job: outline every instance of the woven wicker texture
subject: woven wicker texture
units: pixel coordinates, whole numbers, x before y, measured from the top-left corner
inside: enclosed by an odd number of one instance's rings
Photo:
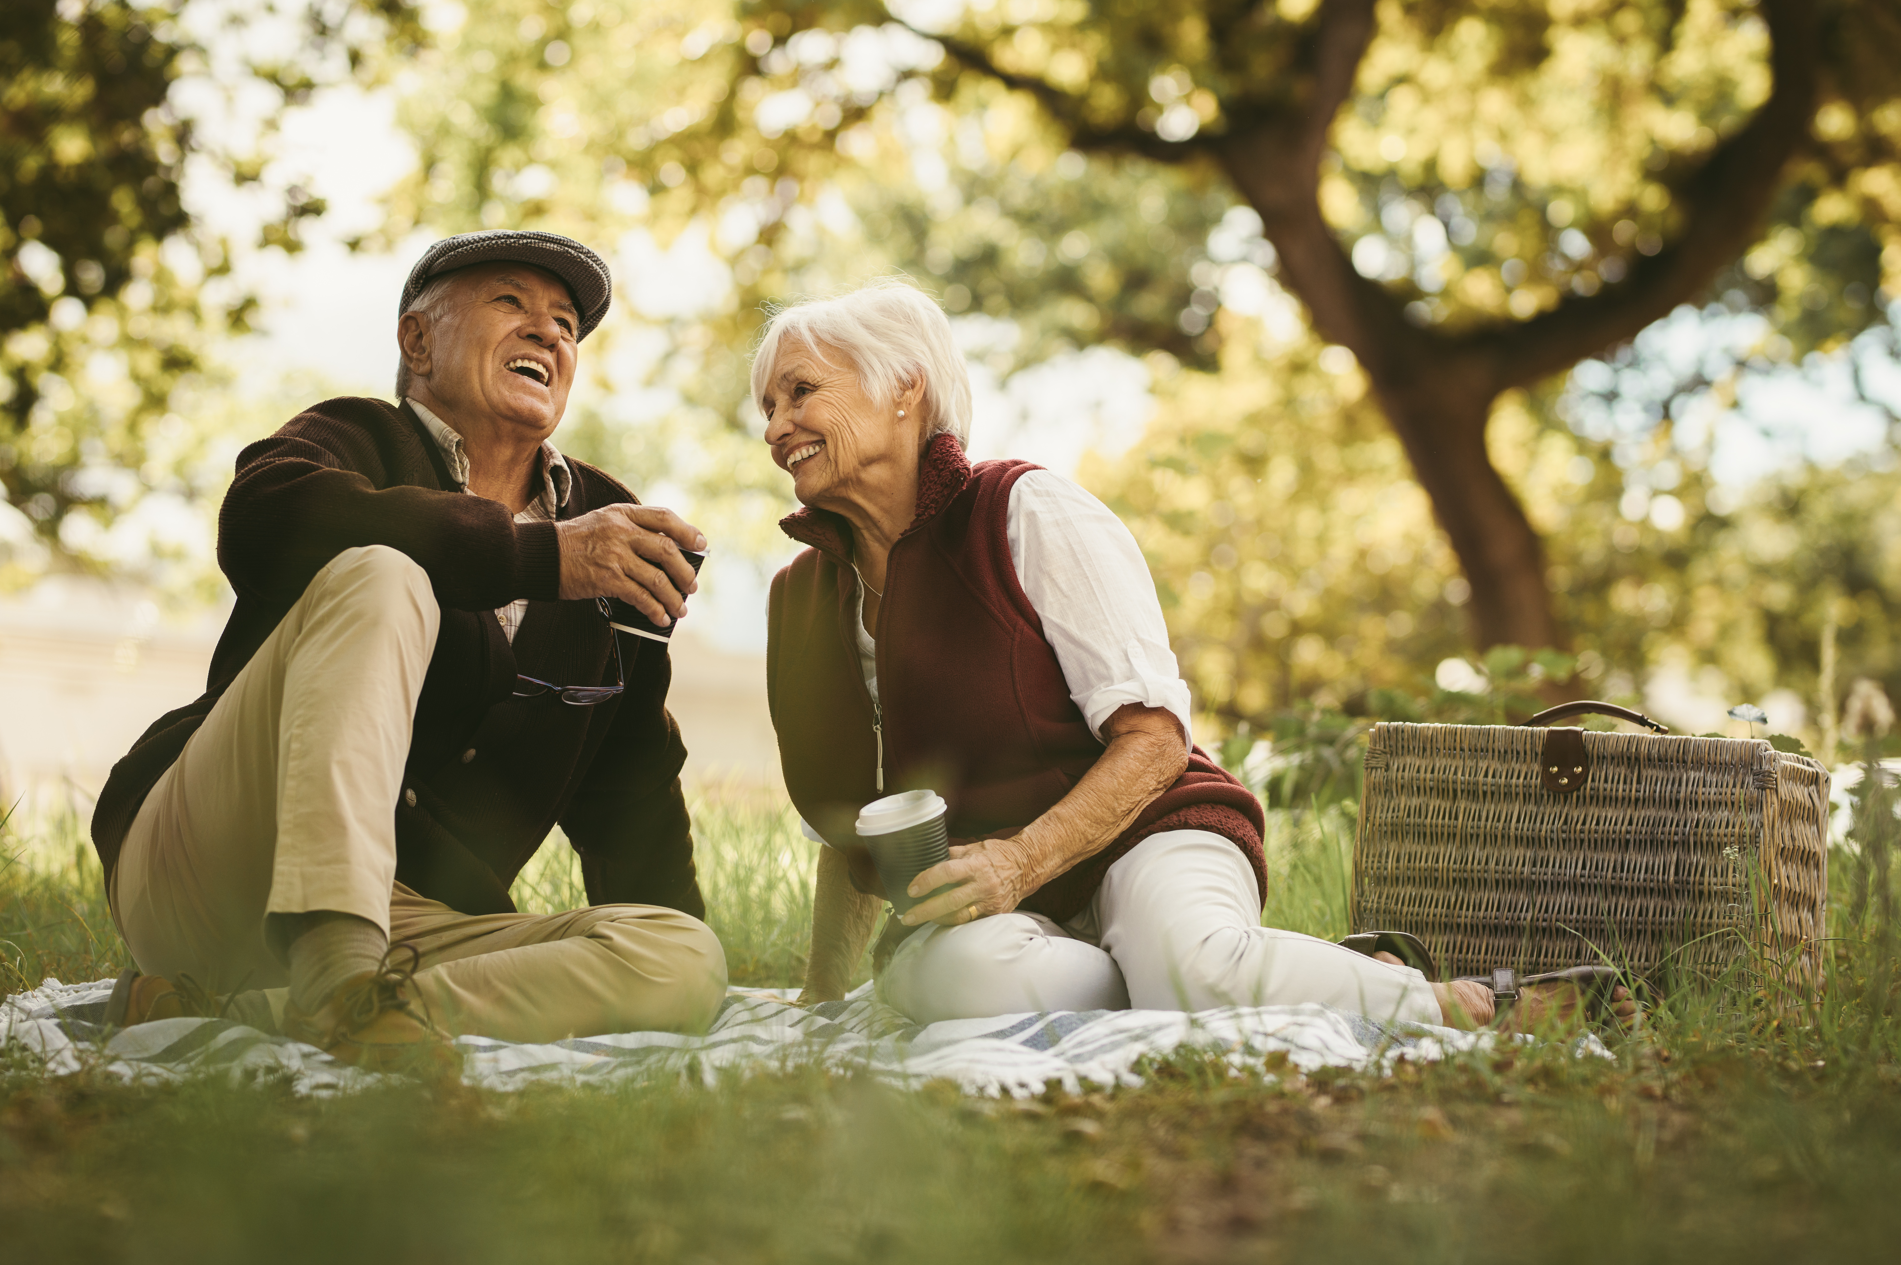
[[[1484,973],[1503,965],[1529,973],[1609,958],[1664,990],[1697,981],[1752,990],[1774,980],[1808,998],[1820,988],[1826,893],[1827,773],[1813,760],[1776,752],[1767,741],[1588,732],[1581,737],[1590,763],[1582,788],[1566,795],[1545,788],[1538,769],[1549,729],[1381,723],[1370,736],[1354,868],[1353,930],[1409,930],[1428,944],[1445,976]]]

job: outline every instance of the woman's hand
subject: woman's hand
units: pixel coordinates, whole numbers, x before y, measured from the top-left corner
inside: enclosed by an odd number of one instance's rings
[[[1013,910],[1034,890],[1115,841],[1151,802],[1179,777],[1188,764],[1188,747],[1179,721],[1167,710],[1130,703],[1120,707],[1102,726],[1107,750],[1061,801],[1020,831],[951,847],[951,859],[919,874],[906,889],[915,900],[949,883],[952,889],[923,901],[904,915],[901,922],[912,927],[931,920],[948,927]]]
[[[950,846],[950,859],[919,874],[906,889],[914,900],[949,884],[951,889],[920,903],[904,914],[900,920],[909,927],[933,921],[947,927],[1010,911],[1049,878],[1022,831]]]

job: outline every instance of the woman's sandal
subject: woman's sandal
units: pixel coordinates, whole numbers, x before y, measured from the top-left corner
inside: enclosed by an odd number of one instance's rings
[[[1584,1006],[1586,1021],[1595,1024],[1616,1023],[1616,1017],[1611,1008],[1613,991],[1628,981],[1635,995],[1641,987],[1641,982],[1614,967],[1600,964],[1584,964],[1556,971],[1521,977],[1511,968],[1497,968],[1488,976],[1461,976],[1452,982],[1477,982],[1489,988],[1494,998],[1493,1027],[1505,1019],[1521,998],[1524,989],[1544,984],[1565,983],[1575,987]]]
[[[1338,943],[1370,958],[1383,951],[1397,957],[1406,965],[1420,971],[1428,982],[1438,982],[1439,975],[1436,963],[1424,944],[1419,938],[1409,933],[1396,931],[1371,931],[1350,935]]]

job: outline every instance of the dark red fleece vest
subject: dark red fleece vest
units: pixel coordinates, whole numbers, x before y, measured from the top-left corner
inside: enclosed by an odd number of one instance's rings
[[[995,460],[972,467],[953,436],[938,435],[924,454],[915,520],[891,551],[876,633],[885,787],[876,789],[878,717],[861,674],[853,630],[857,577],[850,565],[850,527],[839,515],[806,508],[781,521],[787,535],[811,547],[778,573],[771,588],[768,660],[769,699],[788,791],[799,812],[825,839],[845,848],[858,886],[882,895],[869,855],[856,846],[854,822],[860,807],[883,794],[928,786],[949,802],[951,836],[970,839],[1025,826],[1058,802],[1100,757],[1105,747],[1089,730],[1010,560],[1006,530],[1010,488],[1033,464]],[[1037,890],[1020,907],[1061,921],[1078,914],[1095,892],[1107,867],[1145,837],[1169,829],[1206,829],[1230,839],[1246,855],[1265,896],[1261,807],[1245,787],[1196,748],[1186,771],[1114,843]]]

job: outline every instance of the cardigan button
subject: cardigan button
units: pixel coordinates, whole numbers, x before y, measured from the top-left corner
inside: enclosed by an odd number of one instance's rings
[[[473,762],[477,755],[476,749],[470,748],[463,753],[460,758],[462,763],[466,765]]]
[[[416,807],[418,801],[416,793],[413,788],[404,790],[404,800],[407,805],[412,808]]]

